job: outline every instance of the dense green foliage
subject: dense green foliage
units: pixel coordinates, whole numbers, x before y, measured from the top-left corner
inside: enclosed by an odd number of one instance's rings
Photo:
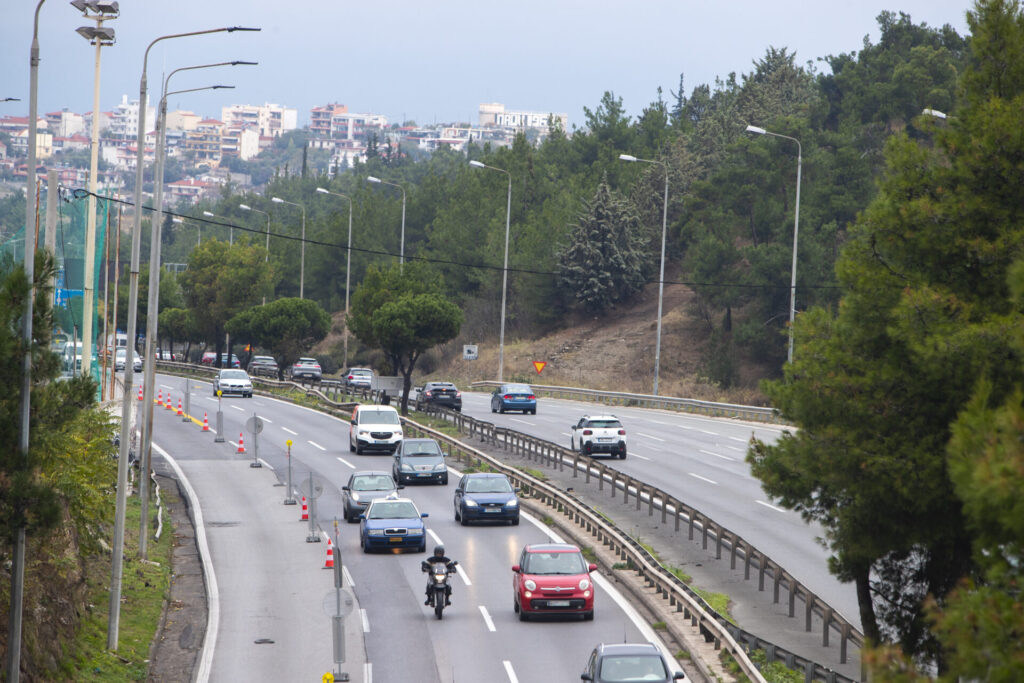
[[[918,663],[935,664],[948,679],[1019,680],[1024,674],[1019,645],[1024,629],[1020,602],[1024,527],[1019,494],[1024,481],[1021,467],[1024,301],[1024,206],[1019,198],[1024,176],[1024,137],[1020,128],[1024,99],[1024,15],[1016,3],[990,0],[977,3],[969,18],[973,33],[957,106],[946,124],[922,116],[917,135],[897,134],[884,150],[887,167],[877,196],[855,222],[836,268],[843,295],[836,311],[816,307],[796,320],[797,355],[782,381],[768,383],[767,390],[784,415],[800,427],[771,446],[757,442],[748,457],[768,493],[825,526],[835,573],[856,584],[864,633],[874,644],[893,642]],[[900,657],[887,650],[875,658],[880,679],[914,677]]]
[[[225,328],[232,336],[270,352],[278,363],[279,379],[285,370],[299,358],[308,354],[311,347],[325,338],[331,327],[330,316],[315,302],[306,299],[284,298],[242,311],[229,320]]]

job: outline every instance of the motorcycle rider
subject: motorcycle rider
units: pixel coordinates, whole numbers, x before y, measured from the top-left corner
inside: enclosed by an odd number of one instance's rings
[[[432,572],[434,565],[438,563],[446,565],[450,575],[455,571],[454,561],[445,556],[445,550],[443,545],[437,545],[434,549],[431,557],[421,563],[422,570],[426,572]],[[426,586],[426,599],[424,603],[426,606],[430,604],[432,581],[428,575],[428,580]],[[450,606],[451,585],[447,585],[445,606]]]

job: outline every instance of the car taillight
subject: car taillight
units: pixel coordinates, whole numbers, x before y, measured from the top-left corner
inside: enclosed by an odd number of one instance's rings
[[[526,397],[530,400],[535,400],[536,396],[531,394]]]
[[[432,391],[426,391],[425,394],[426,397],[431,397],[432,395]]]
[[[503,396],[503,399],[508,400],[512,400],[512,395],[507,394]]]
[[[583,429],[583,435],[592,435],[593,433],[593,431],[589,429],[585,429],[584,431]]]
[[[461,391],[456,391],[455,397],[459,398],[461,397]]]
[[[626,433],[627,432],[623,429],[619,429],[618,432],[619,435],[625,435]]]
[[[349,375],[347,378],[347,379],[352,380],[354,376],[353,375]]]

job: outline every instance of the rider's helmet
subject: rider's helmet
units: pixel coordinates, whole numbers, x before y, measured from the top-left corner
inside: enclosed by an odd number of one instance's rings
[[[433,551],[433,556],[436,558],[441,558],[445,556],[445,550],[443,545],[436,545]]]

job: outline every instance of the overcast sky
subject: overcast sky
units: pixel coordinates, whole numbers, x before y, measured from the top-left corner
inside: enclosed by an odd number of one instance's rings
[[[242,59],[260,62],[259,66],[191,71],[174,76],[170,90],[229,83],[237,89],[195,93],[169,98],[169,106],[219,118],[222,105],[273,102],[296,108],[300,125],[307,123],[311,107],[336,102],[348,105],[349,111],[385,114],[393,123],[408,119],[423,123],[476,120],[480,102],[502,102],[507,108],[568,113],[571,128],[584,123],[583,107],[596,108],[604,91],[614,92],[633,116],[655,99],[660,86],[667,101],[684,73],[686,94],[699,84],[749,72],[769,47],[788,48],[802,65],[811,60],[823,71],[820,57],[860,50],[865,38],[879,42],[877,17],[883,10],[908,13],[914,23],[937,28],[949,23],[961,36],[967,33],[965,14],[973,5],[963,0],[519,0],[508,2],[453,0],[291,0],[121,0],[121,17],[106,24],[115,28],[118,44],[102,49],[101,110],[109,111],[126,95],[137,100],[145,47],[158,36],[236,25],[261,27],[260,33],[217,34],[161,41],[151,50],[149,61],[150,101],[158,100],[162,74],[179,67]],[[94,49],[74,31],[88,22],[65,0],[47,0],[40,11],[39,113],[65,108],[81,113],[92,110]],[[0,12],[0,99],[17,96],[22,102],[0,103],[0,115],[28,114],[29,60],[35,0],[2,0]]]

